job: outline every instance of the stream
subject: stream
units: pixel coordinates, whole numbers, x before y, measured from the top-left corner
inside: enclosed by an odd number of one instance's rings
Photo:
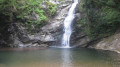
[[[67,49],[63,48],[8,48],[4,49],[0,49],[0,67],[120,67],[120,54],[114,52],[98,50],[91,49],[85,48],[71,48]]]

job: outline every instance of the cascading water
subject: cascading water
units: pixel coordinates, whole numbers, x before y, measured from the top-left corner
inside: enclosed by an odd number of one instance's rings
[[[68,15],[65,19],[64,22],[64,32],[62,40],[62,47],[65,48],[69,48],[70,46],[70,37],[72,33],[72,29],[71,26],[73,19],[74,21],[75,15],[75,9],[78,3],[78,0],[74,0],[74,2],[69,10]]]

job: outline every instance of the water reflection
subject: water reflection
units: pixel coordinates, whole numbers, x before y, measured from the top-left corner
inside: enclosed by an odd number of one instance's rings
[[[63,49],[61,55],[63,63],[62,61],[62,67],[72,67],[72,56],[71,58],[72,55],[69,49]]]

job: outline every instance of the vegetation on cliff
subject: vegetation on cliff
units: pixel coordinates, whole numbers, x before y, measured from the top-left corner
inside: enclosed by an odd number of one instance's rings
[[[5,46],[9,46],[6,44],[10,41],[9,37],[10,39],[11,34],[14,34],[16,30],[17,33],[21,33],[17,31],[20,29],[16,29],[19,27],[16,27],[16,24],[23,25],[27,27],[26,29],[30,30],[31,29],[35,28],[34,31],[37,28],[44,26],[46,23],[47,25],[47,23],[49,19],[50,18],[55,15],[57,9],[57,5],[56,5],[52,3],[48,1],[50,0],[0,0],[0,46],[7,47]],[[22,30],[21,32],[23,32]]]
[[[117,30],[120,25],[120,18],[119,20],[120,14],[120,1],[118,0],[81,0],[80,5],[80,10],[82,13],[82,18],[79,23],[83,23],[81,24],[85,25],[85,32],[87,32],[87,33],[91,39],[100,38],[106,36],[108,36],[112,34]]]
[[[15,20],[20,20],[24,21],[24,23],[28,25],[29,24],[39,25],[40,24],[45,24],[45,22],[47,22],[49,17],[50,17],[56,13],[57,6],[55,4],[51,3],[47,0],[43,1],[45,0],[0,0],[0,15],[5,15],[3,16],[5,17],[1,16],[1,17],[6,18],[5,16],[6,16],[10,17],[6,20],[13,22]]]

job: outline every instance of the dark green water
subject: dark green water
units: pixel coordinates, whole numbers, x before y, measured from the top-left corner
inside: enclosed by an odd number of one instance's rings
[[[97,50],[81,48],[75,48],[67,49],[55,48],[39,49],[31,49],[33,48],[27,49],[22,49],[18,48],[20,49],[0,49],[0,67],[120,67],[120,54],[115,53],[113,52]]]

